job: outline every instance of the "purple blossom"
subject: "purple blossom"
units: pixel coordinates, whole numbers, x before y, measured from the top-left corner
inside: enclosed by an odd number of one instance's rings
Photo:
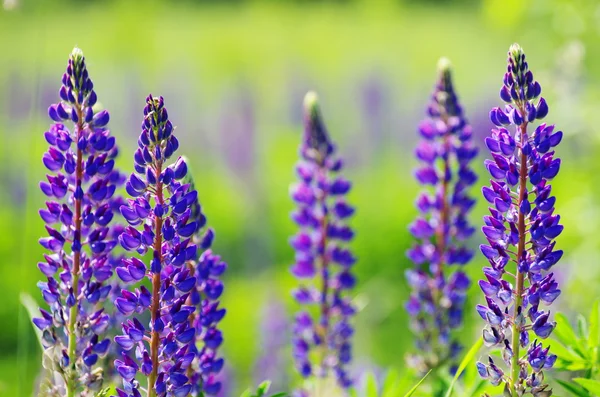
[[[422,138],[417,147],[415,153],[421,164],[415,173],[420,184],[432,186],[417,197],[416,206],[420,214],[409,228],[416,241],[406,254],[415,264],[414,269],[408,270],[406,276],[413,291],[405,307],[412,319],[411,326],[416,336],[417,354],[409,356],[409,363],[423,373],[447,362],[453,363],[462,348],[451,332],[461,326],[466,295],[470,282],[467,276],[460,268],[469,262],[473,254],[465,245],[465,241],[476,231],[468,221],[468,215],[476,200],[468,195],[468,188],[476,182],[477,178],[469,165],[479,152],[472,142],[472,131],[466,120],[453,88],[449,62],[443,58],[439,63],[439,78],[427,110],[427,118],[420,123],[419,131]],[[451,271],[452,266],[458,266],[457,270]]]
[[[550,312],[539,305],[549,305],[561,294],[551,269],[562,257],[563,251],[555,249],[555,239],[563,230],[559,216],[554,212],[555,197],[551,195],[550,180],[556,176],[560,167],[560,159],[555,158],[553,149],[562,140],[562,131],[554,131],[554,125],[539,124],[530,134],[527,130],[529,125],[544,118],[548,112],[547,102],[540,95],[542,89],[529,70],[523,50],[515,43],[508,52],[508,68],[499,97],[508,104],[503,108],[493,108],[489,117],[497,127],[485,141],[493,158],[484,162],[492,177],[491,186],[483,188],[483,195],[490,204],[490,214],[484,218],[485,225],[482,230],[489,244],[481,246],[481,251],[490,263],[484,270],[485,279],[478,282],[486,298],[486,305],[478,305],[477,311],[487,324],[483,332],[484,343],[488,346],[496,346],[502,349],[502,358],[509,370],[504,372],[490,360],[488,366],[478,362],[479,373],[494,384],[505,383],[505,395],[518,396],[528,393],[541,396],[550,395],[551,391],[543,381],[543,370],[553,367],[556,357],[537,340],[547,338],[557,324],[550,319]]]
[[[40,244],[49,251],[37,265],[48,281],[38,283],[44,299],[49,306],[49,311],[41,310],[42,317],[32,320],[42,332],[45,351],[44,366],[56,376],[49,377],[47,395],[92,396],[103,384],[103,373],[97,362],[108,352],[110,340],[104,336],[109,324],[109,316],[104,310],[104,302],[112,289],[108,281],[113,274],[111,250],[117,245],[116,239],[120,229],[111,224],[116,208],[122,202],[113,194],[123,179],[114,166],[118,152],[114,139],[106,127],[109,120],[108,111],[94,109],[97,99],[82,51],[76,47],[71,53],[59,93],[60,102],[49,107],[48,112],[54,123],[44,135],[50,146],[41,161],[50,172],[40,186],[48,200],[39,213],[45,223],[48,236],[40,239]],[[70,130],[65,123],[73,125]]]
[[[197,224],[198,228],[192,239],[198,250],[198,256],[186,262],[188,267],[196,279],[196,283],[189,296],[188,302],[197,308],[197,312],[189,315],[190,324],[196,329],[196,342],[192,347],[196,357],[188,371],[188,376],[193,387],[192,395],[222,395],[226,389],[223,384],[223,377],[224,358],[220,357],[218,351],[223,341],[223,337],[218,325],[226,313],[226,309],[220,306],[220,298],[224,289],[223,283],[220,279],[228,267],[211,249],[215,234],[212,228],[203,229],[207,221],[197,197],[191,207],[191,217]],[[190,185],[190,189],[195,190],[194,183],[189,171],[185,181]]]
[[[120,279],[127,285],[136,285],[145,278],[151,279],[151,289],[142,284],[137,288],[122,289],[121,296],[113,301],[118,310],[128,318],[122,325],[123,334],[114,338],[123,350],[122,358],[115,360],[115,368],[123,379],[123,389],[117,389],[119,397],[139,397],[143,388],[137,378],[144,377],[148,379],[146,389],[148,397],[161,396],[188,396],[195,386],[190,382],[192,364],[198,357],[195,344],[198,331],[191,318],[199,307],[190,299],[199,283],[194,270],[185,264],[197,258],[198,248],[194,241],[194,236],[202,225],[194,214],[194,207],[197,203],[197,192],[188,184],[179,182],[187,176],[187,163],[180,157],[172,164],[166,165],[179,146],[162,97],[149,96],[146,100],[142,128],[134,158],[135,173],[131,174],[126,184],[126,190],[132,198],[127,200],[127,204],[120,207],[121,214],[129,224],[119,238],[122,248],[143,255],[150,250],[151,256],[149,266],[135,256],[124,259],[116,271]],[[149,323],[143,324],[139,317],[149,310],[151,319]]]
[[[334,374],[342,388],[348,388],[352,383],[346,368],[351,360],[351,337],[354,331],[349,321],[356,311],[347,293],[357,283],[351,271],[356,259],[345,245],[353,238],[353,232],[345,223],[355,210],[344,199],[351,186],[349,181],[338,175],[343,165],[340,159],[335,158],[335,148],[328,135],[322,120],[316,94],[309,92],[304,99],[304,119],[305,127],[303,143],[300,148],[301,161],[297,165],[298,183],[292,187],[291,196],[298,206],[292,215],[293,220],[300,226],[300,230],[290,241],[296,252],[296,261],[290,271],[303,282],[292,294],[301,305],[318,307],[319,317],[314,319],[307,310],[297,314],[293,332],[293,352],[298,370],[303,377],[315,376],[324,378]]]

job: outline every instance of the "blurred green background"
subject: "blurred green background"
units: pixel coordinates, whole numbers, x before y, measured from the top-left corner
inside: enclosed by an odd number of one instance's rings
[[[587,313],[600,288],[600,204],[600,151],[598,129],[600,122],[600,6],[596,1],[560,0],[451,0],[224,1],[63,1],[4,0],[4,9],[0,10],[0,369],[0,396],[30,396],[39,365],[39,350],[26,312],[19,304],[19,294],[26,291],[39,300],[37,263],[43,256],[37,240],[45,232],[36,211],[45,201],[37,186],[45,173],[40,160],[46,148],[42,135],[49,124],[45,109],[55,101],[70,50],[76,45],[84,50],[100,101],[111,113],[111,129],[121,145],[120,167],[129,172],[146,94],[163,94],[184,153],[190,158],[205,211],[217,233],[216,249],[230,263],[224,300],[229,312],[223,323],[226,340],[223,351],[229,363],[230,395],[264,377],[273,377],[279,389],[298,380],[292,371],[281,371],[290,365],[286,329],[295,306],[288,293],[295,283],[287,270],[294,256],[286,241],[296,231],[288,215],[294,206],[288,196],[301,130],[301,102],[308,89],[318,90],[329,131],[349,164],[345,174],[355,183],[350,199],[359,209],[352,223],[358,233],[353,247],[359,259],[356,303],[363,309],[357,317],[355,374],[367,369],[395,368],[405,374],[404,355],[413,346],[403,306],[408,294],[403,272],[410,264],[403,253],[412,242],[406,228],[416,214],[413,204],[418,188],[411,175],[416,162],[411,155],[417,136],[415,130],[436,78],[436,62],[440,56],[448,56],[454,64],[456,86],[480,145],[491,127],[486,118],[490,108],[501,104],[498,97],[508,46],[516,41],[522,45],[551,109],[549,119],[567,134],[558,152],[564,164],[554,188],[565,229],[558,242],[566,254],[557,270],[564,292],[554,310]],[[474,282],[463,336],[468,345],[480,334],[481,322],[475,317],[474,304],[482,298]],[[478,254],[467,270],[477,280],[484,262]],[[481,202],[471,217],[478,226],[487,208]],[[482,186],[487,180],[482,172],[484,151],[477,164]]]

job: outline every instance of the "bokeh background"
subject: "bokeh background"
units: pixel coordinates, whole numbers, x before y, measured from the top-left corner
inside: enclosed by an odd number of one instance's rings
[[[294,256],[286,241],[296,231],[288,215],[293,207],[288,195],[301,132],[301,102],[307,89],[318,90],[329,129],[348,165],[346,174],[355,184],[350,199],[359,209],[352,224],[358,233],[353,247],[358,257],[356,301],[361,309],[357,321],[355,372],[393,368],[407,374],[403,356],[412,346],[404,305],[408,292],[403,273],[410,264],[403,253],[412,242],[406,228],[416,214],[413,203],[418,188],[411,174],[416,163],[411,154],[417,138],[416,127],[434,83],[438,57],[449,56],[455,68],[455,83],[480,146],[490,127],[487,117],[490,107],[501,105],[498,97],[508,46],[517,40],[523,47],[550,107],[549,119],[567,134],[559,150],[564,167],[553,185],[565,229],[558,242],[566,254],[558,270],[564,293],[555,308],[570,314],[589,311],[590,303],[600,295],[600,159],[600,110],[600,5],[594,0],[445,0],[296,0],[66,1],[4,0],[0,25],[0,396],[29,396],[39,367],[40,352],[27,313],[18,300],[22,292],[39,299],[37,262],[43,257],[37,239],[45,232],[36,212],[45,200],[37,187],[45,172],[40,160],[46,146],[42,136],[48,125],[46,107],[55,101],[68,56],[75,44],[83,49],[101,104],[111,112],[111,129],[121,145],[120,167],[129,172],[146,94],[163,94],[183,149],[190,159],[205,212],[217,232],[216,249],[230,263],[224,300],[229,312],[223,323],[231,395],[263,378],[273,378],[279,390],[298,380],[289,368],[288,323],[296,307],[289,293],[295,282],[287,270]],[[481,294],[473,284],[463,338],[472,342],[482,327],[473,308]],[[476,281],[484,261],[479,254],[467,269]],[[486,209],[481,201],[471,218],[478,225]],[[483,154],[477,162],[482,184],[488,181],[483,172]]]

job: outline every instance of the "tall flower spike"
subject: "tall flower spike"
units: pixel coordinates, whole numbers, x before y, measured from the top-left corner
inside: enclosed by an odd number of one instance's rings
[[[41,310],[42,317],[34,319],[35,325],[43,331],[44,365],[53,374],[44,395],[57,396],[91,396],[102,385],[103,377],[102,369],[96,365],[100,357],[105,356],[111,342],[103,336],[109,324],[109,317],[104,311],[103,305],[111,289],[107,281],[114,274],[110,262],[110,253],[116,245],[115,231],[111,223],[114,211],[120,202],[114,195],[116,187],[123,180],[114,167],[114,159],[118,153],[114,138],[106,127],[110,117],[106,110],[93,110],[97,100],[82,51],[76,47],[71,54],[59,93],[60,102],[49,107],[48,113],[54,123],[44,135],[50,147],[43,157],[43,163],[51,172],[40,185],[42,192],[50,199],[39,212],[49,236],[40,239],[41,245],[50,252],[37,265],[48,281],[38,283],[50,311]],[[64,123],[72,123],[71,130]]]
[[[195,342],[197,329],[190,323],[190,316],[198,310],[189,300],[197,284],[197,279],[186,263],[195,259],[197,255],[197,247],[192,238],[201,225],[192,215],[198,194],[190,185],[179,182],[187,175],[187,165],[181,157],[169,166],[167,163],[179,146],[162,99],[148,95],[137,149],[134,155],[135,173],[131,174],[126,184],[126,190],[132,198],[119,209],[129,225],[119,237],[119,242],[128,251],[135,251],[141,255],[151,251],[151,258],[148,266],[135,256],[122,260],[122,266],[115,271],[125,284],[137,284],[145,278],[151,279],[151,289],[142,284],[137,288],[122,289],[120,297],[115,300],[115,306],[122,314],[131,318],[122,324],[123,334],[114,338],[124,351],[122,358],[115,361],[115,367],[123,379],[123,389],[117,389],[119,397],[141,397],[142,386],[137,378],[147,376],[146,393],[147,397],[166,396],[188,396],[193,390],[188,371],[196,357]],[[144,324],[142,315],[150,311],[150,324]]]
[[[292,215],[293,220],[300,226],[300,230],[290,241],[296,252],[296,261],[290,271],[303,282],[292,294],[300,304],[319,307],[319,318],[313,319],[307,310],[298,313],[293,330],[293,350],[298,370],[304,378],[313,375],[323,378],[335,373],[339,386],[346,388],[353,384],[345,368],[351,360],[351,338],[353,331],[350,320],[355,311],[347,292],[355,286],[355,278],[351,271],[356,259],[345,246],[353,237],[354,233],[346,224],[346,220],[355,212],[343,197],[349,192],[351,186],[349,181],[337,175],[342,168],[342,161],[334,157],[335,150],[322,121],[316,94],[309,92],[304,99],[304,138],[300,150],[301,159],[296,168],[300,181],[292,187],[291,196],[299,207]],[[318,357],[313,363],[308,355],[313,349]]]
[[[465,299],[470,280],[460,268],[468,263],[474,254],[463,243],[474,234],[475,229],[468,221],[468,214],[476,201],[468,195],[468,190],[478,178],[469,165],[478,153],[472,142],[472,131],[466,120],[453,88],[450,65],[446,59],[441,59],[438,66],[439,77],[427,111],[427,118],[418,126],[422,139],[414,152],[421,163],[415,174],[419,183],[430,188],[419,195],[415,204],[421,215],[410,225],[410,231],[416,241],[406,254],[415,264],[414,269],[407,271],[407,279],[413,290],[406,307],[412,319],[411,325],[416,336],[418,353],[409,357],[408,361],[422,373],[446,363],[453,363],[462,348],[451,332],[461,326]],[[452,271],[451,266],[458,266],[457,270]]]
[[[485,226],[481,229],[489,243],[480,249],[491,265],[483,269],[485,277],[479,284],[486,298],[486,305],[478,305],[477,310],[487,324],[482,334],[486,345],[500,347],[508,371],[503,371],[489,358],[489,364],[477,363],[480,374],[495,384],[505,383],[505,394],[515,397],[528,393],[538,396],[550,396],[552,392],[543,382],[543,370],[552,367],[557,357],[549,352],[537,339],[546,339],[557,325],[549,319],[550,312],[541,309],[539,305],[549,305],[561,294],[551,269],[562,257],[563,252],[555,249],[555,239],[563,230],[559,216],[554,211],[555,197],[551,195],[550,181],[559,172],[560,162],[552,148],[558,145],[562,138],[562,131],[554,131],[554,126],[541,123],[530,135],[527,130],[530,124],[545,117],[549,111],[546,102],[540,95],[542,90],[528,67],[523,50],[518,44],[513,44],[508,53],[508,66],[500,96],[507,106],[490,110],[490,119],[497,127],[485,141],[493,159],[484,162],[492,177],[491,186],[483,188],[483,195],[490,204],[490,215],[484,217]],[[531,333],[536,339],[530,344]]]
[[[195,288],[191,291],[187,304],[196,307],[196,312],[190,314],[189,319],[190,325],[196,329],[196,343],[191,347],[196,356],[192,364],[187,370],[187,374],[193,387],[191,395],[218,395],[223,390],[219,375],[224,367],[224,359],[218,356],[218,351],[223,341],[222,333],[217,327],[226,314],[226,309],[220,306],[220,298],[224,289],[223,283],[220,279],[227,269],[227,265],[220,257],[212,252],[211,248],[215,235],[213,228],[204,228],[207,220],[197,197],[191,206],[191,219],[197,223],[198,229],[192,238],[194,243],[198,248],[198,256],[186,262],[190,272],[196,279]],[[192,174],[189,170],[184,182],[189,184],[191,190],[195,190]]]

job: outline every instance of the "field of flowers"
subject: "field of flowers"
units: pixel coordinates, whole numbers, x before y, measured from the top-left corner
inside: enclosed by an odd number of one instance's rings
[[[230,2],[83,2],[62,0],[54,2],[5,1],[0,14],[0,132],[4,139],[0,149],[0,254],[0,396],[59,395],[95,396],[100,383],[111,388],[107,395],[207,395],[234,396],[269,379],[272,391],[312,396],[402,396],[430,371],[414,396],[444,396],[519,395],[521,387],[533,396],[600,396],[598,309],[600,234],[599,112],[600,98],[600,7],[588,0],[480,1],[320,1],[276,2],[265,0]],[[49,382],[41,366],[55,370]],[[53,314],[39,315],[38,306]]]

